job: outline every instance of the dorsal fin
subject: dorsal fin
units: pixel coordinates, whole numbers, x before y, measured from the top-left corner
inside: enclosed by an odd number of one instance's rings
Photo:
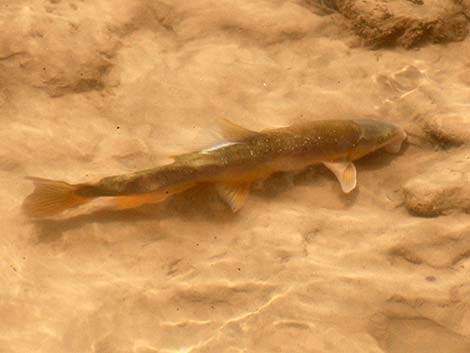
[[[185,161],[187,159],[187,155],[186,154],[182,154],[178,155],[174,154],[176,155],[170,155],[169,158],[172,158],[174,162],[175,163],[179,163]]]
[[[215,127],[210,130],[213,134],[211,139],[206,136],[201,138],[196,136],[197,143],[201,139],[199,146],[195,147],[194,150],[199,150],[202,152],[210,152],[219,148],[233,144],[237,144],[239,140],[243,140],[247,137],[257,134],[257,132],[238,125],[225,118],[220,118],[214,123]],[[169,153],[166,157],[173,159],[174,162],[182,162],[193,156],[193,153],[185,153],[181,154],[175,153]]]
[[[218,122],[218,126],[223,138],[229,141],[237,141],[256,134],[256,132],[252,130],[243,127],[225,118],[221,118]]]

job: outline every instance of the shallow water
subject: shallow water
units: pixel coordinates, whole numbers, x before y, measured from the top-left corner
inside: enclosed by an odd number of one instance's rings
[[[392,46],[371,51],[344,16],[314,1],[155,1],[101,0],[93,1],[0,1],[0,108],[2,123],[0,130],[1,226],[0,255],[0,351],[5,352],[333,352],[409,353],[470,351],[470,218],[469,168],[470,164],[470,40],[440,44],[425,43],[414,50]],[[242,211],[233,215],[211,187],[199,187],[161,204],[125,211],[89,210],[56,220],[32,222],[21,213],[21,203],[33,187],[23,176],[32,175],[78,183],[164,164],[170,156],[217,142],[216,120],[224,117],[251,129],[262,129],[307,120],[372,116],[399,124],[410,133],[410,142],[398,156],[379,152],[357,162],[358,189],[345,196],[331,173],[318,165],[300,173],[282,173],[256,185]]]

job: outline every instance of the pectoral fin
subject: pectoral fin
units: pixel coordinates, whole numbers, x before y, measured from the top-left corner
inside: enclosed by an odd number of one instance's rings
[[[400,142],[401,143],[396,143],[390,144],[386,146],[385,145],[385,150],[390,153],[395,154],[399,153],[400,152],[402,143]]]
[[[230,183],[216,184],[216,189],[221,197],[231,208],[233,212],[237,212],[241,208],[245,202],[249,194],[250,188],[251,183],[238,183],[234,184]]]
[[[352,162],[336,162],[338,163],[322,162],[326,167],[334,173],[341,185],[342,189],[344,193],[348,193],[352,191],[356,186],[357,182],[356,175],[356,168]]]
[[[401,130],[401,135],[399,138],[399,140],[395,140],[395,141],[385,146],[385,149],[387,152],[395,154],[400,152],[403,143],[407,138],[407,133],[403,130]]]

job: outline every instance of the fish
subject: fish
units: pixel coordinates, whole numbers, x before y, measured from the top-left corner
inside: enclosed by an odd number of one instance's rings
[[[335,175],[344,193],[349,193],[355,189],[357,184],[357,172],[353,162],[379,149],[384,149],[392,153],[398,153],[407,136],[405,130],[399,126],[386,121],[370,119],[328,120],[316,120],[285,127],[255,131],[246,128],[224,119],[220,125],[225,141],[206,148],[174,156],[172,162],[164,165],[132,173],[105,177],[96,182],[72,184],[66,182],[35,177],[26,177],[34,183],[35,189],[23,202],[23,209],[26,215],[33,218],[46,218],[60,214],[66,210],[75,208],[98,198],[108,198],[114,207],[120,209],[135,208],[148,203],[156,203],[201,184],[213,184],[220,196],[234,213],[240,210],[246,201],[252,184],[256,181],[265,179],[274,173],[301,170],[311,165],[322,164]]]

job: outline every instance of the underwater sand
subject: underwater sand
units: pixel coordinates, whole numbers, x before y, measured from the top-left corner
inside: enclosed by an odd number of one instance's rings
[[[0,5],[0,230],[0,352],[5,353],[129,353],[275,352],[298,353],[465,353],[470,351],[470,74],[470,39],[466,37],[470,7],[469,1],[450,1],[245,0],[229,1],[33,0],[1,0]],[[300,173],[279,174],[256,186],[243,210],[233,215],[210,187],[198,188],[163,203],[128,211],[89,210],[56,220],[31,223],[21,212],[21,202],[33,189],[26,175],[77,182],[92,181],[104,176],[135,171],[167,162],[167,155],[189,151],[214,139],[213,130],[221,116],[254,130],[289,124],[305,119],[343,118],[372,116],[399,124],[415,135],[398,156],[379,152],[358,162],[358,190],[345,196],[331,173],[319,165]]]

